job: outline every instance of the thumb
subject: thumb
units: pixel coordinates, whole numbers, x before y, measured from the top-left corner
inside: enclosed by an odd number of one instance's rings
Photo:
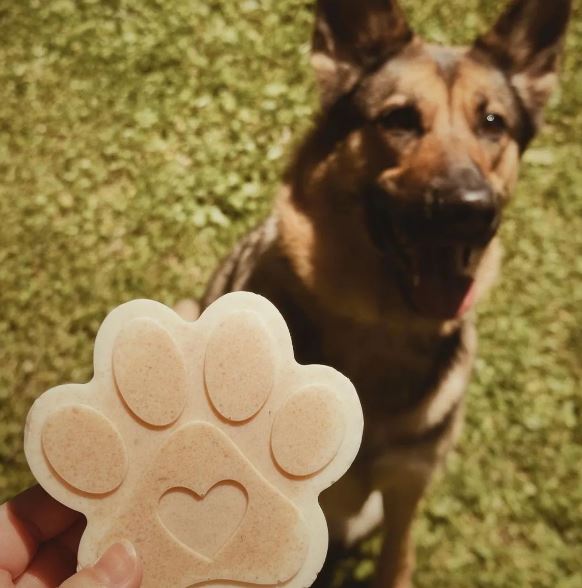
[[[124,540],[111,546],[93,566],[85,568],[65,581],[60,588],[137,588],[141,585],[142,573],[142,565],[134,547],[130,542]]]

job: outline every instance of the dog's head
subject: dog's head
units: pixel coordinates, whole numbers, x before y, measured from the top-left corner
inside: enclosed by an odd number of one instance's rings
[[[386,307],[401,304],[415,314],[440,320],[461,316],[472,304],[486,265],[491,263],[492,245],[503,211],[516,180],[519,158],[539,127],[542,110],[554,84],[562,41],[569,17],[571,0],[514,0],[489,33],[465,49],[427,45],[412,32],[395,0],[318,0],[312,58],[322,95],[323,111],[317,125],[300,151],[288,177],[291,188],[282,229],[293,264],[302,277],[329,302],[352,314],[375,317]]]

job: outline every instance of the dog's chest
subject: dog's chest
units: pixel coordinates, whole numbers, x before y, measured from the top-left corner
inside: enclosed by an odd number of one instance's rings
[[[437,386],[445,366],[450,364],[450,341],[446,339],[388,329],[384,326],[374,327],[355,325],[346,321],[342,324],[324,325],[321,340],[323,360],[338,369],[352,380],[371,419],[384,416],[390,416],[413,409]]]

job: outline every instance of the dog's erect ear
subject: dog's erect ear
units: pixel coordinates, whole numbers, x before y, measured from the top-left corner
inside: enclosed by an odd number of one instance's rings
[[[500,68],[505,72],[521,99],[526,110],[532,118],[532,122],[536,125],[540,122],[541,112],[556,82],[560,53],[571,10],[571,0],[512,0],[510,5],[491,30],[476,41],[474,48],[478,53],[485,53]]]
[[[400,8],[395,0],[318,0],[315,30],[313,44],[312,60],[322,93],[323,102],[328,104],[342,94],[350,90],[365,71],[371,70],[396,53],[411,40],[413,35]]]

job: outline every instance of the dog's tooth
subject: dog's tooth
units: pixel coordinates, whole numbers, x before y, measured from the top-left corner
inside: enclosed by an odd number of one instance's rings
[[[482,250],[479,248],[467,246],[468,247],[459,248],[459,252],[457,257],[458,261],[458,266],[461,273],[466,274],[471,274],[475,272],[481,258]]]
[[[472,271],[475,271],[478,265],[481,258],[482,253],[481,249],[476,248],[471,250],[470,260],[469,262],[469,266]]]

